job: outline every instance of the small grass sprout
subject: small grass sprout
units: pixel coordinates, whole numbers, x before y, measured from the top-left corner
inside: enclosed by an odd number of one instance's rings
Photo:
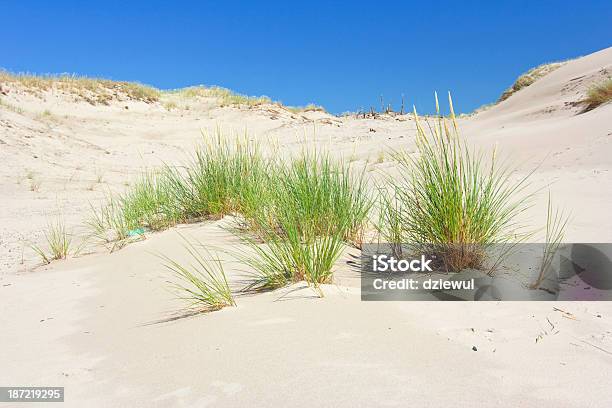
[[[547,219],[545,236],[545,240],[541,264],[539,270],[538,278],[529,287],[533,289],[538,288],[549,272],[553,260],[562,243],[565,236],[565,231],[570,217],[558,209],[553,208],[551,197],[549,192],[547,211]]]
[[[172,259],[164,255],[159,255],[163,262],[164,267],[172,274],[175,280],[172,286],[180,298],[188,302],[190,307],[209,311],[218,310],[227,306],[236,306],[236,304],[221,261],[214,255],[200,242],[196,240],[190,240],[180,235],[183,242],[183,247],[191,259],[191,263],[183,263]]]
[[[71,249],[72,238],[66,229],[64,221],[60,218],[48,223],[44,234],[47,246],[47,250],[33,244],[32,248],[40,257],[44,264],[48,264],[54,260],[66,259]]]

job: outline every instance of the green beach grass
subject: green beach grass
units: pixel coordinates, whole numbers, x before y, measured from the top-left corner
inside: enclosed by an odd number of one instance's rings
[[[93,209],[88,223],[92,236],[112,250],[118,249],[147,232],[164,230],[178,224],[232,216],[238,227],[231,229],[248,249],[234,256],[251,270],[251,279],[245,290],[268,290],[303,280],[323,296],[320,285],[333,282],[333,267],[348,244],[359,249],[373,227],[378,231],[378,239],[394,245],[399,251],[405,242],[437,258],[440,269],[455,272],[468,268],[485,268],[486,248],[491,245],[521,242],[531,236],[517,220],[530,205],[535,193],[530,192],[529,174],[516,179],[512,168],[498,162],[496,152],[486,155],[471,148],[459,133],[449,93],[450,118],[440,116],[436,95],[437,115],[432,123],[423,124],[414,110],[414,119],[417,127],[416,152],[396,151],[391,155],[397,166],[399,177],[387,178],[374,195],[364,169],[358,171],[342,160],[331,158],[327,152],[316,150],[302,150],[298,155],[282,160],[263,154],[258,144],[242,136],[229,141],[218,131],[212,135],[205,135],[203,143],[184,166],[166,166],[157,172],[147,171],[122,194],[109,197],[107,205]],[[196,279],[194,270],[165,259],[173,272],[202,292],[207,288],[219,295],[217,280]],[[551,216],[549,207],[547,238],[551,240],[551,252],[561,237],[565,224],[559,216]],[[187,243],[186,248],[205,273],[209,271],[197,256],[201,246]],[[210,293],[201,295],[207,309],[229,304],[227,296],[223,302],[214,303]],[[374,226],[369,222],[374,212],[378,212],[378,223]]]
[[[399,178],[388,179],[391,195],[382,198],[380,231],[386,241],[397,246],[402,243],[418,246],[420,252],[428,253],[435,256],[444,270],[456,272],[468,268],[481,269],[484,265],[484,249],[490,245],[520,240],[526,237],[516,222],[517,217],[529,207],[534,194],[527,192],[529,174],[515,182],[511,180],[512,169],[497,162],[495,151],[488,160],[482,153],[473,150],[459,134],[453,110],[452,100],[449,93],[450,121],[440,116],[434,123],[424,127],[415,111],[414,115],[417,128],[416,145],[418,154],[414,155],[398,150],[394,155],[399,167]],[[438,100],[436,95],[436,109],[439,114]]]

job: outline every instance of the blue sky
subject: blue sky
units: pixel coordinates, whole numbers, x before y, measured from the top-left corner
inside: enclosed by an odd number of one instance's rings
[[[197,84],[219,85],[250,95],[266,95],[290,105],[321,104],[334,113],[379,105],[379,95],[397,107],[403,92],[408,104],[414,104],[423,112],[431,111],[433,91],[452,91],[457,109],[464,113],[493,100],[522,72],[541,63],[584,55],[612,45],[612,1],[504,1],[476,2],[464,1],[344,2],[322,1],[292,2],[288,1],[248,2],[237,1],[199,2],[161,1],[106,1],[93,5],[87,2],[62,0],[38,2],[0,0],[0,67],[17,72],[50,73],[72,73],[126,80],[135,80],[162,88],[174,88]]]

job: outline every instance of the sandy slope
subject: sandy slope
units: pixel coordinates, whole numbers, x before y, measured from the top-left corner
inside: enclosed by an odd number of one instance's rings
[[[67,95],[49,93],[42,99],[12,88],[0,107],[0,222],[0,325],[2,329],[0,353],[0,385],[65,385],[68,406],[275,406],[448,406],[610,406],[607,375],[612,368],[612,305],[605,303],[385,303],[360,302],[355,273],[340,260],[337,286],[325,287],[326,298],[317,300],[309,289],[295,287],[262,295],[238,298],[238,306],[208,315],[175,319],[182,306],[165,290],[167,277],[154,254],[162,252],[179,259],[182,255],[175,228],[111,254],[100,252],[39,268],[27,241],[40,242],[45,221],[60,211],[77,234],[90,201],[102,199],[107,188],[118,192],[144,167],[181,162],[200,139],[200,129],[244,130],[267,145],[278,143],[281,152],[295,151],[306,143],[332,147],[332,151],[368,168],[368,174],[394,170],[387,154],[383,163],[375,163],[380,154],[394,148],[413,148],[414,122],[405,117],[380,119],[335,118],[321,113],[293,114],[274,106],[249,110],[211,107],[210,101],[177,101],[178,109],[169,112],[160,104],[116,102],[106,107],[73,102]],[[473,143],[488,150],[494,145],[525,173],[540,163],[533,185],[550,184],[554,199],[575,214],[567,239],[578,241],[611,241],[612,218],[608,210],[612,192],[612,104],[582,114],[576,104],[590,84],[612,72],[612,48],[572,61],[489,110],[461,121],[461,128]],[[221,248],[241,249],[237,240],[220,227],[228,220],[176,228]],[[543,200],[527,216],[540,224],[545,220]],[[240,278],[239,267],[228,258],[226,265],[236,283]],[[567,318],[553,306],[573,314],[576,320]]]

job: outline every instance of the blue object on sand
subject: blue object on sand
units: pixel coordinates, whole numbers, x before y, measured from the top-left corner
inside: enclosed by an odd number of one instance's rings
[[[138,228],[136,229],[135,229],[128,231],[128,236],[131,237],[138,235],[144,235],[145,231],[144,228]]]

